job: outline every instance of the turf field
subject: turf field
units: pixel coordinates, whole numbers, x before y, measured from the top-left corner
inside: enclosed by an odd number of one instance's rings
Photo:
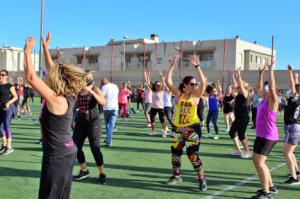
[[[76,199],[145,199],[153,199],[158,198],[162,199],[217,198],[250,198],[259,187],[258,179],[254,176],[256,173],[251,160],[242,159],[228,155],[232,150],[232,143],[224,129],[222,114],[219,115],[219,127],[221,135],[219,141],[211,138],[203,138],[200,151],[206,173],[208,188],[207,192],[199,192],[197,178],[186,156],[182,157],[182,174],[183,182],[176,185],[165,185],[164,183],[171,175],[171,164],[169,138],[162,138],[160,134],[153,136],[148,135],[149,130],[145,126],[145,120],[142,113],[131,116],[126,124],[118,119],[117,130],[113,138],[113,147],[108,148],[102,145],[107,176],[107,185],[98,185],[98,172],[87,141],[84,148],[90,171],[91,177],[82,181],[73,183],[71,198]],[[39,137],[39,126],[37,121],[32,122],[32,117],[25,116],[20,120],[13,120],[13,147],[15,151],[7,156],[0,156],[0,199],[28,199],[37,198],[42,154],[40,145],[36,143]],[[268,161],[269,167],[274,169],[272,175],[275,184],[279,189],[279,193],[274,198],[287,199],[300,199],[300,186],[287,186],[282,183],[286,178],[288,172],[283,159],[283,118],[279,115],[278,122],[281,140],[275,147]],[[252,129],[247,130],[252,146],[255,133]],[[39,110],[39,105],[33,105],[33,111],[36,121]],[[73,173],[78,173],[79,167],[76,162]],[[105,131],[103,131],[102,139],[105,137]],[[299,147],[296,153],[300,155]],[[161,132],[160,127],[157,132]]]

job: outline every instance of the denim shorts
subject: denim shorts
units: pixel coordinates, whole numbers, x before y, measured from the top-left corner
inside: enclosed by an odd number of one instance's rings
[[[284,142],[288,144],[295,145],[296,145],[300,144],[300,124],[291,124],[289,125],[285,125],[284,130],[285,128],[285,135]]]

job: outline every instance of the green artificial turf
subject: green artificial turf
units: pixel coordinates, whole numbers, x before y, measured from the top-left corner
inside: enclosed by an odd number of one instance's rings
[[[79,182],[73,182],[71,195],[71,199],[138,199],[142,198],[149,199],[159,198],[164,199],[175,199],[204,198],[224,189],[234,185],[256,174],[252,160],[229,156],[229,153],[233,150],[232,143],[227,133],[224,132],[224,124],[221,112],[219,116],[220,139],[203,138],[200,148],[200,153],[206,172],[208,187],[207,192],[199,192],[197,178],[185,154],[182,159],[182,174],[183,182],[175,185],[165,185],[164,182],[172,175],[169,137],[161,138],[161,127],[157,128],[158,135],[154,136],[148,136],[149,129],[145,128],[145,120],[142,112],[132,115],[125,124],[120,118],[117,125],[118,130],[113,136],[113,147],[107,148],[101,143],[101,148],[104,155],[105,166],[107,177],[107,185],[98,185],[98,172],[87,141],[84,145],[84,149],[90,172],[92,176]],[[19,120],[13,120],[13,147],[15,151],[7,156],[0,156],[0,199],[26,199],[37,198],[42,154],[40,145],[35,143],[39,140],[39,127],[38,123],[39,105],[32,105],[34,117],[25,115]],[[288,172],[287,167],[283,165],[272,172],[274,184],[279,188],[279,193],[273,198],[280,198],[296,199],[300,198],[300,185],[294,186],[283,185]],[[213,198],[249,198],[260,186],[257,178],[247,183],[229,190]],[[274,148],[268,160],[269,167],[275,167],[283,163],[283,117],[278,116],[278,127],[280,131],[280,141]],[[247,131],[252,146],[255,135],[254,130],[248,129]],[[76,161],[73,174],[77,174],[79,167]],[[299,146],[295,154],[300,155]],[[105,137],[105,130],[103,130],[102,141]]]

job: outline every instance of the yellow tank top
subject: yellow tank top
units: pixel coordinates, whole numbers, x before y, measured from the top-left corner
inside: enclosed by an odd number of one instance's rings
[[[188,99],[184,99],[183,96],[180,96],[179,100],[176,105],[175,124],[178,127],[186,127],[196,123],[199,123],[199,119],[197,115],[197,106],[194,101],[194,97],[191,95],[192,96]]]

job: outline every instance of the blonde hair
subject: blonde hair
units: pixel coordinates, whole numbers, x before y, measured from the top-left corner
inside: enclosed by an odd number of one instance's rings
[[[73,96],[77,94],[80,90],[86,86],[86,84],[84,80],[85,72],[79,68],[73,65],[64,63],[62,64],[56,64],[49,72],[45,79],[46,84],[59,95],[68,96]]]

